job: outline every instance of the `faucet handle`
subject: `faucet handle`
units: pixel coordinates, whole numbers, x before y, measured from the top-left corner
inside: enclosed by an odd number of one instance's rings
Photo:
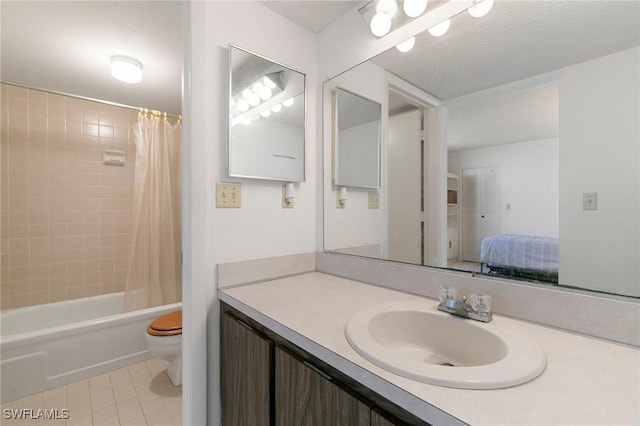
[[[491,303],[492,299],[490,295],[482,294],[481,295],[475,294],[470,295],[471,306],[474,312],[482,314],[487,314],[491,312]]]
[[[456,300],[457,296],[457,291],[455,287],[440,287],[439,296],[439,298],[440,302],[444,302],[444,301],[449,299],[454,300]]]

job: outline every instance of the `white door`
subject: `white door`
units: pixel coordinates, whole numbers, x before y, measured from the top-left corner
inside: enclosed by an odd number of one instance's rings
[[[387,159],[388,157],[388,206],[388,259],[403,262],[418,264],[422,263],[422,231],[421,192],[421,112],[416,110],[389,117]]]
[[[463,217],[462,230],[462,256],[464,261],[480,262],[480,243],[484,237],[500,233],[499,210],[500,176],[499,167],[484,168],[466,169],[462,171],[462,213]]]

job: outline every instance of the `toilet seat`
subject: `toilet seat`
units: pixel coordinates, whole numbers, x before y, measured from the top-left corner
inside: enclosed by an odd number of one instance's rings
[[[150,323],[147,329],[147,334],[154,336],[167,336],[182,335],[182,310],[178,310],[158,317]]]

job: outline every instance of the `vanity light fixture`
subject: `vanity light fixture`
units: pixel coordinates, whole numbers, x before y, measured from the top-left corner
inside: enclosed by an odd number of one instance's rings
[[[428,0],[403,0],[402,8],[404,13],[394,17],[397,9],[397,5],[396,0],[374,0],[359,9],[359,13],[365,21],[369,23],[371,32],[377,37],[383,37],[389,33],[393,29],[395,30],[416,18],[424,14],[427,9],[428,4]],[[474,17],[484,17],[492,8],[495,0],[473,0],[472,5],[467,7],[468,13]],[[439,37],[445,34],[449,30],[451,23],[451,18],[459,13],[460,9],[457,8],[458,12],[452,13],[449,17],[438,24],[428,29],[429,33],[435,37]],[[399,51],[404,52],[400,46],[402,43],[397,46]],[[450,2],[456,1],[454,0],[447,0]]]
[[[142,64],[138,61],[129,57],[116,55],[111,57],[111,75],[116,79],[131,84],[140,83],[142,79]]]
[[[451,21],[450,19],[446,19],[446,20],[428,29],[428,31],[431,35],[435,37],[439,37],[443,35],[448,31],[450,27]]]
[[[232,98],[231,103],[232,114],[234,115],[232,122],[234,126],[240,123],[248,125],[262,117],[268,117],[272,112],[278,112],[282,107],[281,103],[270,108],[268,107],[252,116],[248,117],[243,114],[254,108],[259,107],[262,103],[270,100],[276,92],[280,92],[284,91],[283,78],[283,71],[278,71],[263,75],[240,91]]]
[[[467,9],[468,13],[473,17],[479,18],[485,16],[492,8],[495,0],[480,0],[474,5]]]
[[[403,53],[409,52],[414,46],[415,44],[415,37],[412,37],[397,45],[396,46],[397,50]]]
[[[391,17],[387,14],[383,12],[377,12],[373,17],[370,23],[370,27],[371,31],[375,36],[380,37],[384,36],[390,31],[392,22],[391,21]]]
[[[409,17],[414,18],[421,15],[426,9],[429,0],[404,0],[403,5],[403,9],[405,14]]]
[[[376,6],[376,12],[379,13],[384,13],[388,15],[391,19],[394,16],[397,10],[397,4],[395,0],[378,0],[378,2]]]

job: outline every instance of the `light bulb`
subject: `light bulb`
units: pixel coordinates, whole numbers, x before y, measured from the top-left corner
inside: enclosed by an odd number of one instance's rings
[[[446,19],[446,20],[428,29],[429,33],[433,36],[435,37],[439,37],[443,35],[449,30],[451,21],[449,20],[451,19]]]
[[[412,37],[397,45],[396,46],[397,50],[403,53],[409,52],[414,46],[415,44],[415,37]]]
[[[397,4],[395,0],[379,0],[379,1],[376,7],[376,12],[379,13],[386,13],[389,17],[393,17],[395,14],[397,10]]]
[[[293,105],[294,103],[294,98],[292,97],[282,102],[282,105],[286,106],[284,107],[289,107]]]
[[[262,83],[258,82],[256,82],[256,83],[252,85],[252,90],[255,94],[259,94],[260,90],[264,87]]]
[[[403,9],[406,15],[410,17],[416,17],[422,14],[426,9],[429,0],[404,0],[403,5]]]
[[[267,87],[263,85],[261,85],[258,92],[257,93],[261,100],[265,101],[271,98],[272,96],[272,90]]]
[[[237,107],[239,111],[244,112],[248,111],[249,107],[249,106],[248,102],[244,99],[241,99],[237,101]]]
[[[269,78],[265,76],[262,81],[262,84],[270,89],[274,89],[276,86],[276,84]]]
[[[385,13],[376,13],[373,17],[371,21],[370,26],[371,31],[375,36],[380,37],[384,36],[390,31],[391,27],[391,20],[390,16]]]
[[[251,95],[252,95],[252,91],[251,90],[247,88],[242,91],[242,97],[244,100],[248,100]]]
[[[492,8],[495,0],[481,0],[468,9],[468,12],[471,16],[476,18],[485,16]]]
[[[248,102],[250,106],[254,107],[258,105],[260,102],[260,98],[255,93],[251,92],[251,95],[248,97],[247,102]]]
[[[277,113],[278,112],[282,109],[282,105],[280,104],[278,104],[274,106],[271,109],[272,111]]]
[[[266,118],[266,117],[270,116],[271,112],[272,111],[268,109],[263,111],[260,114],[261,116]]]

